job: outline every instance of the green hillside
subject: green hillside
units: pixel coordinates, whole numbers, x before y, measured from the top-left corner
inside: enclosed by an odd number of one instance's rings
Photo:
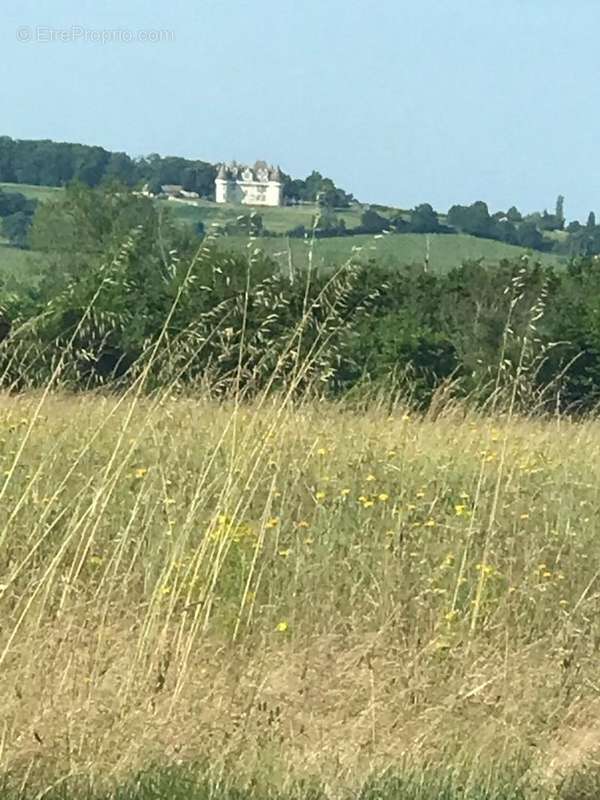
[[[4,280],[9,282],[14,279],[27,284],[37,284],[44,271],[45,265],[44,257],[41,253],[19,249],[8,245],[5,240],[0,238],[0,280]]]
[[[423,264],[427,256],[430,269],[444,272],[466,260],[482,259],[487,263],[494,264],[505,258],[516,258],[525,252],[522,248],[489,239],[479,238],[463,234],[390,234],[378,236],[364,235],[318,239],[312,243],[296,238],[289,239],[281,235],[302,224],[309,230],[317,209],[315,204],[274,208],[262,207],[253,209],[262,216],[264,228],[280,236],[274,237],[261,237],[252,244],[277,260],[285,271],[289,270],[290,260],[294,269],[304,269],[308,264],[311,251],[314,267],[339,266],[350,259],[364,261],[374,259],[391,265]],[[242,214],[247,214],[250,209],[243,206],[227,204],[221,205],[203,200],[192,203],[161,200],[157,204],[166,210],[179,224],[192,225],[202,222],[209,233],[214,228],[234,221]],[[0,240],[0,275],[25,278],[35,283],[43,267],[43,259],[39,254],[17,250],[8,246]],[[0,183],[0,187],[8,191],[17,191],[42,202],[59,197],[63,189],[53,187]],[[244,236],[225,236],[218,239],[219,246],[242,252],[247,250],[250,241]],[[363,207],[355,205],[338,211],[337,215],[345,220],[348,229],[358,225]],[[534,252],[534,257],[546,264],[561,264],[561,258],[557,255]]]
[[[275,238],[262,237],[253,240],[252,244],[277,260],[285,270],[289,269],[290,257],[294,269],[302,269],[308,265],[309,255],[312,250],[313,265],[318,268],[326,266],[339,266],[350,259],[363,262],[373,259],[388,265],[424,264],[427,252],[427,243],[429,239],[429,266],[434,271],[445,272],[467,260],[483,259],[488,264],[498,263],[503,259],[519,257],[528,251],[521,248],[492,240],[478,238],[462,234],[431,235],[415,234],[392,234],[378,237],[367,235],[319,239],[312,243],[301,239]],[[247,237],[227,236],[217,240],[220,247],[243,251],[248,249],[249,241]],[[532,256],[545,264],[560,264],[560,258],[555,255],[536,252]]]
[[[41,202],[46,200],[58,198],[63,191],[61,187],[39,186],[26,184],[6,183],[0,182],[0,189],[9,192],[17,192],[26,196],[27,198],[37,200]]]
[[[375,258],[386,263],[403,264],[424,263],[428,247],[430,269],[445,271],[467,260],[482,259],[488,263],[497,263],[503,259],[522,255],[525,251],[521,248],[491,239],[485,239],[463,234],[391,234],[383,236],[360,235],[349,237],[334,237],[317,240],[312,244],[314,266],[337,266],[352,258],[364,261]],[[201,221],[209,232],[211,226],[227,224],[248,211],[246,207],[227,204],[220,205],[207,201],[190,204],[173,201],[159,201],[180,223],[193,224]],[[282,234],[300,225],[309,229],[317,209],[316,204],[276,208],[255,208],[262,217],[265,230]],[[311,244],[301,239],[262,237],[253,244],[275,258],[287,269],[291,255],[293,266],[298,269],[307,267]],[[358,226],[363,207],[357,205],[346,209],[339,209],[336,214],[345,220],[347,228]],[[249,240],[243,236],[227,236],[218,240],[221,247],[243,251],[248,248]],[[545,264],[558,264],[562,261],[558,255],[535,252],[535,257]]]
[[[201,221],[207,228],[214,223],[220,225],[235,221],[240,215],[254,211],[262,217],[265,230],[276,233],[284,233],[300,225],[310,228],[317,209],[316,204],[310,204],[298,206],[274,207],[249,207],[230,204],[218,204],[208,201],[200,200],[193,204],[179,201],[166,201],[162,200],[158,202],[161,207],[168,209],[175,219],[183,223],[194,224]],[[357,226],[360,222],[360,217],[364,207],[358,205],[336,211],[337,216],[345,219],[348,228]]]
[[[277,233],[284,233],[291,229],[300,225],[310,227],[317,210],[316,204],[280,207],[260,207],[252,208],[231,204],[219,204],[206,200],[199,200],[195,202],[159,200],[157,205],[167,210],[180,223],[194,224],[201,221],[207,227],[214,223],[221,225],[235,221],[239,216],[253,210],[262,216],[265,229]],[[0,182],[0,189],[12,192],[19,192],[27,197],[41,202],[58,198],[62,192],[63,188]],[[356,205],[349,208],[338,210],[337,215],[345,219],[348,227],[359,225],[362,206]]]

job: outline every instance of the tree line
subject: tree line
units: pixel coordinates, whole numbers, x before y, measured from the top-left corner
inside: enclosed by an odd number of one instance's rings
[[[37,206],[37,201],[28,198],[18,192],[8,192],[0,189],[0,234],[13,246],[24,248],[28,246],[28,234]]]
[[[600,225],[596,224],[595,214],[590,212],[585,226],[576,220],[566,225],[563,210],[564,199],[561,195],[557,201],[556,211],[553,215],[547,212],[522,215],[514,205],[506,212],[500,211],[492,214],[484,201],[478,201],[468,206],[452,205],[444,219],[427,203],[421,204],[409,211],[374,206],[364,209],[358,225],[348,228],[343,217],[331,208],[323,208],[310,226],[299,225],[289,230],[286,235],[300,238],[314,234],[317,238],[323,237],[389,233],[450,234],[462,233],[477,237],[495,240],[533,250],[556,253],[567,257],[600,255]],[[562,236],[551,238],[545,234],[563,232]]]
[[[162,185],[180,185],[184,190],[196,192],[202,197],[214,200],[214,185],[217,169],[215,165],[208,162],[172,156],[163,157],[155,153],[135,159],[122,152],[112,152],[98,146],[40,140],[16,140],[3,135],[0,139],[0,182],[53,186],[65,186],[72,182],[79,182],[93,188],[116,180],[131,188],[147,185],[156,194]],[[335,182],[314,170],[306,179],[295,179],[284,173],[284,197],[291,202],[298,201],[315,202],[318,198],[323,204],[342,207],[348,206],[353,196],[336,187]]]

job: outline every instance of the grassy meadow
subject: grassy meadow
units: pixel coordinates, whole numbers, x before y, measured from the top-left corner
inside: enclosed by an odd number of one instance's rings
[[[427,260],[430,270],[443,273],[468,261],[481,259],[488,264],[496,264],[505,259],[515,259],[527,252],[523,248],[488,239],[483,239],[464,234],[408,234],[370,235],[360,235],[349,237],[335,237],[312,240],[260,237],[249,241],[249,237],[237,236],[227,236],[219,239],[219,246],[246,253],[248,247],[257,248],[274,258],[287,274],[291,259],[292,269],[305,270],[311,258],[313,267],[323,269],[340,266],[350,261],[365,263],[372,259],[385,266],[422,264]],[[542,263],[558,265],[562,262],[558,255],[535,252],[534,257]]]
[[[285,271],[289,269],[290,258],[294,269],[307,269],[310,251],[314,267],[337,267],[351,260],[360,261],[375,259],[384,264],[422,264],[426,258],[432,270],[444,272],[469,260],[481,259],[487,263],[497,263],[504,259],[517,258],[524,252],[523,248],[490,239],[484,239],[464,234],[408,234],[360,235],[349,237],[329,237],[310,242],[302,239],[281,237],[261,237],[250,242],[247,236],[228,235],[220,239],[221,247],[245,252],[249,246],[259,248],[277,260]],[[219,205],[206,201],[200,201],[196,204],[159,201],[161,207],[166,208],[180,224],[193,224],[201,221],[210,233],[210,227],[234,222],[243,213],[248,213],[249,208],[230,204]],[[265,229],[281,235],[302,224],[309,231],[318,208],[313,205],[253,209],[262,216]],[[359,225],[363,207],[354,206],[348,209],[341,209],[336,213],[345,220],[348,229]],[[558,255],[535,252],[535,256],[544,264],[560,264],[562,259]]]
[[[27,284],[37,284],[42,276],[46,268],[44,255],[36,251],[24,250],[11,246],[0,237],[0,279],[8,282],[15,281]]]
[[[303,224],[308,229],[312,227],[314,215],[318,212],[317,204],[310,204],[295,206],[273,207],[249,207],[229,203],[225,204],[218,204],[210,201],[200,200],[193,203],[161,200],[158,203],[160,207],[168,209],[175,219],[181,223],[190,224],[201,222],[207,227],[213,224],[222,225],[235,222],[241,214],[247,214],[254,211],[262,217],[265,230],[280,234],[284,234],[289,230]],[[344,218],[348,227],[354,227],[360,224],[360,219],[363,206],[353,206],[346,209],[342,209],[336,212],[339,216]]]
[[[379,237],[368,235],[311,240],[265,237],[251,239],[246,236],[223,236],[216,239],[220,248],[242,253],[258,248],[274,259],[286,274],[291,270],[306,270],[311,260],[314,268],[323,269],[339,267],[351,260],[358,263],[374,259],[384,265],[422,264],[427,257],[431,270],[444,273],[468,260],[481,259],[486,263],[498,263],[504,258],[509,259],[518,257],[525,252],[520,248],[502,243],[461,234],[443,235],[398,234]],[[44,271],[45,256],[39,252],[11,247],[0,238],[0,275],[6,279],[13,279],[30,284],[37,284]],[[551,254],[535,253],[535,257],[545,264],[560,264],[560,258]]]
[[[9,192],[16,192],[22,194],[28,198],[43,202],[48,200],[59,199],[64,190],[60,187],[42,186],[19,183],[12,183],[0,182],[0,189]]]
[[[8,776],[3,797],[28,797],[17,787],[48,788],[47,797],[65,797],[66,778],[86,780],[80,797],[100,797],[116,781],[122,798],[195,797],[404,797],[414,800],[599,796],[596,766],[600,750],[597,661],[600,626],[597,510],[600,503],[600,422],[480,414],[448,403],[420,417],[384,402],[357,408],[308,400],[291,405],[283,398],[218,404],[207,398],[71,395],[47,393],[0,397],[0,773]],[[205,764],[203,778],[192,789],[186,773],[192,764]],[[157,778],[135,778],[151,765],[160,771]]]

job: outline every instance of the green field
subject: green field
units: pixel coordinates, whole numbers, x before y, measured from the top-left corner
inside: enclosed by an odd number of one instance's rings
[[[219,248],[248,253],[249,249],[258,248],[276,260],[284,271],[295,270],[307,269],[311,250],[314,268],[338,267],[350,260],[363,263],[371,259],[388,266],[400,266],[424,263],[427,251],[427,236],[418,234],[397,234],[378,238],[366,235],[322,239],[316,240],[312,243],[299,239],[264,237],[252,240],[241,236],[225,236],[217,239]],[[465,260],[482,259],[489,264],[499,263],[504,258],[517,258],[527,252],[521,248],[490,240],[481,239],[462,234],[450,235],[429,235],[429,267],[432,271],[443,272],[461,265]],[[10,247],[0,240],[0,275],[36,283],[43,268],[43,255]],[[560,257],[536,252],[532,256],[547,265],[561,265]]]
[[[0,238],[0,279],[11,281],[11,279],[28,284],[37,284],[44,270],[44,256],[38,252],[22,250],[18,248],[9,246],[5,241]]]
[[[28,198],[40,201],[44,201],[58,198],[63,191],[61,187],[38,186],[26,184],[20,184],[0,182],[0,189],[9,192],[17,192],[24,195]]]
[[[241,215],[254,211],[262,217],[265,229],[277,233],[285,233],[291,229],[300,225],[311,228],[313,218],[317,211],[317,206],[313,204],[300,206],[278,207],[248,207],[231,204],[218,204],[208,201],[201,200],[196,203],[186,203],[174,201],[158,201],[160,207],[167,208],[176,220],[185,223],[194,224],[201,221],[207,228],[213,224],[222,225],[228,222],[233,222]],[[348,228],[354,227],[359,224],[362,211],[362,206],[355,206],[335,211],[338,216],[345,219]]]
[[[431,270],[444,272],[468,260],[481,259],[490,264],[498,263],[503,259],[517,258],[528,252],[522,248],[491,240],[478,238],[462,234],[433,235],[413,234],[392,234],[378,237],[367,235],[321,239],[311,242],[300,239],[274,238],[262,237],[253,240],[252,245],[278,260],[284,270],[289,269],[290,258],[294,269],[303,269],[307,267],[312,248],[313,265],[318,268],[329,266],[339,266],[350,260],[364,262],[374,259],[385,265],[393,266],[423,264],[426,259],[429,241],[429,266]],[[250,243],[247,237],[228,236],[218,239],[220,247],[246,251]],[[533,256],[544,264],[561,264],[559,256],[535,252]]]
[[[467,260],[483,259],[487,263],[498,263],[503,259],[519,257],[526,251],[522,248],[496,241],[462,234],[392,234],[383,236],[360,235],[351,237],[335,237],[317,240],[312,246],[313,262],[316,267],[341,265],[351,259],[366,261],[373,258],[389,265],[423,264],[428,254],[430,269],[438,271],[445,271]],[[160,206],[169,210],[177,221],[186,224],[203,223],[209,233],[212,226],[233,222],[242,214],[248,213],[249,208],[230,204],[218,205],[209,201],[198,201],[197,205],[168,201],[159,201]],[[290,255],[294,269],[303,269],[308,265],[310,244],[300,239],[261,237],[252,244],[280,262],[284,269],[289,269]],[[315,204],[306,206],[273,208],[259,208],[253,209],[262,216],[265,229],[280,235],[302,224],[309,230],[317,208]],[[360,225],[361,205],[336,211],[339,217],[345,220],[348,229]],[[219,239],[220,246],[244,252],[249,248],[249,238],[242,236],[230,236]],[[562,259],[555,255],[535,252],[535,258],[546,264],[560,265]]]

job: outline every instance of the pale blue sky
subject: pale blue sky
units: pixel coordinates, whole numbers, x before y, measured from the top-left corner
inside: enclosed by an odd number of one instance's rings
[[[408,206],[427,201],[442,211],[454,203],[485,199],[494,210],[516,204],[525,212],[553,206],[558,193],[565,194],[567,218],[582,217],[592,208],[600,212],[599,147],[600,119],[600,2],[593,0],[381,0],[377,3],[334,0],[22,0],[3,4],[0,19],[0,132],[17,138],[47,138],[96,144],[137,155],[155,152],[210,160],[266,158],[298,177],[315,167],[363,200]],[[174,41],[161,43],[17,42],[17,30],[26,26],[36,38],[35,27],[173,31]]]

